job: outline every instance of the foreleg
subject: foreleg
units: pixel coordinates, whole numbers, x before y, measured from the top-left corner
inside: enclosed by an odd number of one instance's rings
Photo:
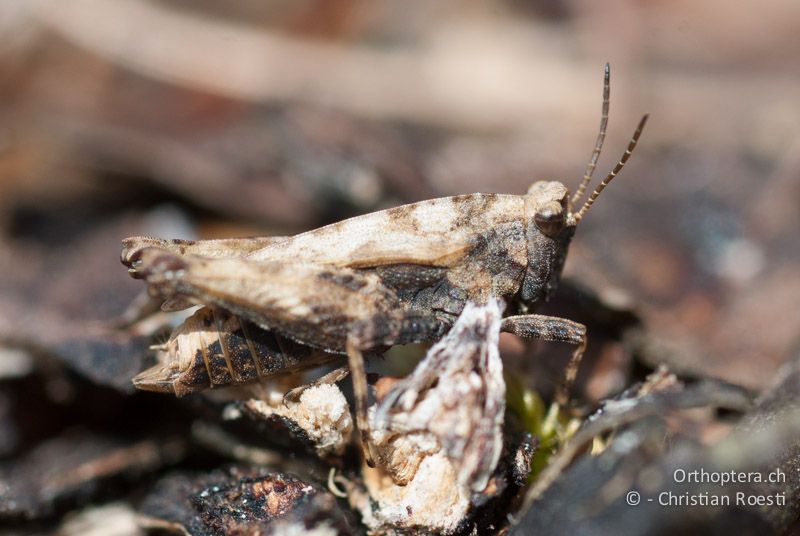
[[[555,401],[560,405],[565,405],[569,399],[569,392],[574,381],[587,344],[586,327],[582,324],[562,318],[543,315],[518,315],[504,318],[501,327],[501,331],[511,333],[524,338],[531,338],[556,342],[565,342],[575,345],[575,349],[565,371],[564,378],[556,392]]]

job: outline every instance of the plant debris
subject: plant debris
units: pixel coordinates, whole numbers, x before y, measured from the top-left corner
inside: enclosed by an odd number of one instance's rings
[[[175,474],[162,479],[142,504],[143,524],[147,527],[194,535],[239,534],[301,534],[305,532],[322,535],[349,533],[350,525],[346,515],[338,508],[335,497],[320,487],[286,474],[235,466],[200,475]]]

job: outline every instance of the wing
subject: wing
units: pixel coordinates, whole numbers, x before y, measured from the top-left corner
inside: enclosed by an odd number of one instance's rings
[[[194,240],[176,239],[165,239],[147,236],[135,236],[127,238],[122,241],[123,247],[121,254],[121,262],[129,268],[129,274],[136,279],[141,277],[138,269],[141,264],[141,253],[147,248],[157,248],[176,255],[191,255],[210,258],[234,258],[241,257],[251,252],[285,240],[289,237],[247,237],[223,239]],[[166,299],[161,305],[161,310],[171,312],[183,310],[201,303],[196,298],[175,294]],[[132,314],[139,314],[135,309]]]
[[[130,268],[134,268],[142,249],[154,247],[162,249],[178,255],[194,255],[213,258],[232,257],[240,257],[286,240],[290,237],[249,237],[222,239],[200,240],[165,239],[147,236],[136,236],[127,238],[122,241],[123,247],[121,258],[122,263]]]
[[[191,298],[201,303],[218,306],[253,322],[266,329],[275,329],[297,341],[327,350],[341,351],[354,323],[368,319],[385,323],[390,322],[401,314],[402,307],[394,291],[385,286],[375,274],[302,262],[266,261],[256,262],[240,258],[210,258],[188,255],[180,255],[158,248],[147,248],[140,251],[136,270],[138,277],[145,279],[152,291],[168,300],[175,296]]]
[[[349,268],[367,268],[397,264],[414,264],[437,267],[451,267],[468,253],[476,236],[501,223],[521,219],[524,212],[523,198],[519,196],[492,194],[471,194],[429,200],[363,215],[294,236],[286,240],[270,244],[249,254],[248,259],[256,261],[301,259],[318,264]]]

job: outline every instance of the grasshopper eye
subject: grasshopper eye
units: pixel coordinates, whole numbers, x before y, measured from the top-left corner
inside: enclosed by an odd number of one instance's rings
[[[554,237],[558,235],[563,228],[565,223],[564,213],[560,204],[556,203],[548,203],[536,211],[534,218],[535,223],[539,230],[549,237]]]

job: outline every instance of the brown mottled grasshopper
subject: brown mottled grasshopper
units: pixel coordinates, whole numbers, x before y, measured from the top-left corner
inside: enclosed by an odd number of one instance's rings
[[[197,303],[218,308],[304,346],[337,354],[346,354],[356,394],[356,417],[364,445],[368,444],[367,387],[363,358],[364,351],[379,351],[393,345],[438,340],[448,331],[467,302],[484,303],[491,297],[503,299],[512,315],[504,318],[500,329],[525,337],[572,343],[575,348],[558,399],[563,403],[586,345],[586,327],[571,320],[529,313],[555,291],[574,230],[598,196],[628,161],[647,120],[644,115],[620,161],[576,211],[593,175],[607,131],[611,71],[606,64],[600,130],[586,171],[575,194],[570,196],[567,187],[558,181],[535,181],[525,195],[473,194],[428,200],[360,216],[291,237],[259,238],[191,242],[138,237],[125,239],[122,260],[134,277],[145,279],[152,293],[166,300],[165,307],[176,310]],[[229,361],[231,377],[235,376],[233,362]]]

